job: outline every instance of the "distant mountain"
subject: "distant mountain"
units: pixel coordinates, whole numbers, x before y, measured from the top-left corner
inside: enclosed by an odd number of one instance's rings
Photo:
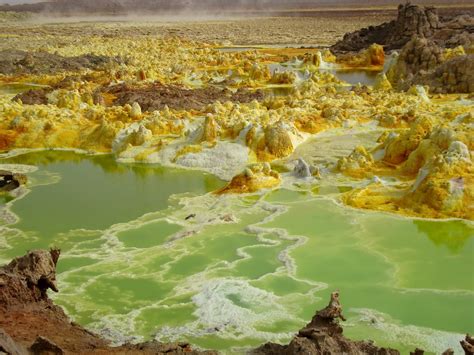
[[[397,5],[400,0],[296,0],[292,1],[286,0],[53,0],[22,4],[22,0],[11,0],[11,5],[0,5],[0,11],[24,11],[69,14],[89,14],[93,13],[114,14],[124,14],[132,12],[150,12],[154,13],[187,10],[206,11],[264,10],[305,9],[321,7],[334,7],[345,6],[364,7],[378,5]],[[411,2],[418,4],[432,5],[441,4],[453,4],[452,0],[419,0]],[[470,4],[473,0],[457,0],[455,5]]]

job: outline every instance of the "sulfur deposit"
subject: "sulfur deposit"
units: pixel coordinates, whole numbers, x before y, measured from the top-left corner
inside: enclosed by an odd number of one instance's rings
[[[405,46],[386,72],[386,46],[376,41],[355,52],[333,54],[328,50],[297,48],[270,48],[221,51],[219,43],[204,43],[177,37],[139,36],[135,32],[117,31],[105,40],[98,34],[104,25],[96,24],[91,36],[77,37],[66,30],[29,42],[23,37],[9,37],[2,43],[1,84],[25,86],[18,94],[0,96],[0,150],[7,151],[23,148],[63,148],[112,154],[121,162],[157,163],[209,171],[230,183],[218,193],[250,193],[278,187],[288,179],[337,176],[349,179],[359,186],[341,197],[344,202],[353,206],[430,217],[452,217],[471,218],[472,172],[470,153],[472,149],[472,102],[470,97],[443,94],[472,92],[472,58],[467,47],[441,48],[435,37],[441,25],[433,11],[406,5],[400,8],[394,36],[409,30],[425,37],[403,38]],[[321,159],[299,155],[314,137],[358,127],[380,130],[379,142],[366,146],[362,141],[350,147],[352,153]],[[355,68],[378,73],[373,86],[350,85],[334,75],[340,70],[350,71]],[[441,142],[438,136],[443,129],[451,132]],[[385,176],[393,177],[397,183],[383,184]]]

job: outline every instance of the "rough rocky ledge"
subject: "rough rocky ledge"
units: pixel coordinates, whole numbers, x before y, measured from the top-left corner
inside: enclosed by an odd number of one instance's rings
[[[217,354],[217,352],[193,350],[188,343],[161,343],[154,341],[137,344],[125,344],[119,347],[111,347],[107,341],[70,320],[61,308],[53,304],[46,293],[49,288],[58,293],[56,278],[56,267],[60,254],[58,248],[49,251],[41,250],[30,251],[26,255],[15,259],[7,265],[0,268],[0,353],[16,355],[23,354],[111,354]],[[371,341],[352,341],[343,336],[343,328],[337,323],[338,319],[344,320],[338,292],[333,292],[328,306],[317,312],[313,318],[294,338],[288,345],[267,343],[249,353],[254,354],[272,354],[276,355],[293,354],[317,355],[322,354],[370,354],[385,355],[400,354],[396,349],[378,347]],[[474,354],[474,339],[468,335],[460,342],[466,354]],[[412,354],[423,354],[423,350],[417,349]],[[449,349],[442,354],[453,354],[453,350]]]
[[[438,46],[452,48],[461,45],[467,47],[471,46],[474,41],[474,18],[468,14],[459,15],[453,18],[445,19],[441,19],[438,15],[437,10],[433,7],[421,7],[408,2],[399,5],[397,18],[392,21],[384,23],[378,26],[372,26],[353,32],[345,34],[344,38],[331,47],[331,51],[336,53],[341,52],[357,52],[368,47],[374,43],[383,45],[385,50],[389,51],[402,48],[413,36],[419,36],[433,40]]]

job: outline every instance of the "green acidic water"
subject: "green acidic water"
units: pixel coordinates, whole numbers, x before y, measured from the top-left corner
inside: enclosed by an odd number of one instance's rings
[[[5,261],[30,249],[57,245],[63,252],[58,267],[60,292],[53,297],[78,322],[116,341],[157,338],[162,341],[184,339],[202,347],[238,352],[267,341],[287,342],[326,303],[330,292],[339,288],[346,315],[345,333],[355,339],[372,338],[379,344],[397,347],[405,352],[417,346],[437,354],[450,347],[461,353],[459,342],[465,332],[474,332],[474,230],[472,222],[418,220],[345,208],[327,198],[340,190],[309,188],[305,191],[278,190],[261,195],[219,197],[206,193],[222,186],[223,182],[202,173],[139,165],[119,165],[110,156],[86,156],[63,152],[41,152],[12,158],[8,162],[37,165],[39,170],[29,175],[31,191],[22,198],[9,203],[10,208],[20,219],[16,224],[4,225],[0,233],[0,258]]]

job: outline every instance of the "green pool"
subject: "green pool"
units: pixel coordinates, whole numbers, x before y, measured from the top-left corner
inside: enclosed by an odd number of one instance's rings
[[[56,246],[63,250],[59,265],[59,293],[51,296],[78,322],[118,342],[156,338],[160,340],[187,340],[201,347],[239,353],[267,341],[287,342],[327,301],[330,291],[339,288],[346,315],[345,333],[352,338],[372,338],[379,344],[399,347],[404,352],[417,346],[438,354],[450,346],[461,354],[459,341],[466,332],[474,333],[474,223],[460,220],[438,221],[404,218],[387,214],[350,209],[335,203],[339,189],[285,189],[248,196],[216,196],[209,193],[225,183],[205,173],[138,164],[128,165],[116,163],[110,155],[90,156],[68,152],[49,151],[29,153],[4,160],[0,163],[37,165],[38,170],[29,174],[29,192],[15,200],[0,200],[4,214],[7,208],[18,220],[6,219],[0,226],[0,262],[5,262],[29,249]]]

